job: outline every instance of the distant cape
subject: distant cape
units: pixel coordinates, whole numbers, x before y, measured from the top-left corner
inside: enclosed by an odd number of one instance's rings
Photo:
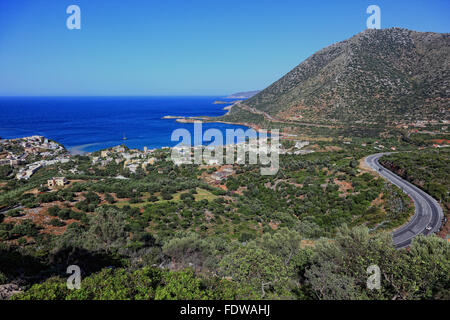
[[[260,92],[260,90],[258,90],[254,91],[240,92],[232,94],[224,98],[229,99],[248,99],[252,97]]]

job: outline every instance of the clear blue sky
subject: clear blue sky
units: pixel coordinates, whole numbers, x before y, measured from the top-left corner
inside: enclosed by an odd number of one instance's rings
[[[0,95],[218,95],[265,88],[319,49],[350,37],[366,28],[366,9],[371,3],[381,7],[382,28],[397,26],[420,31],[450,32],[450,1],[446,0],[336,0],[332,1],[240,0],[209,0],[203,1],[171,0],[0,0]],[[81,30],[68,30],[66,26],[66,9],[71,3],[81,7]]]

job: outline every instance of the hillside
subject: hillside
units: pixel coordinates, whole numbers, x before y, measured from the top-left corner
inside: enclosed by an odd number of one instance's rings
[[[397,28],[380,30],[366,30],[347,40],[331,45],[314,54],[270,86],[245,102],[244,108],[264,113],[281,120],[293,120],[320,123],[352,123],[356,121],[367,123],[407,123],[422,120],[450,120],[450,34],[418,32]]]
[[[261,176],[258,166],[241,164],[221,166],[215,165],[176,164],[172,161],[170,149],[158,149],[145,152],[120,146],[81,155],[70,156],[67,162],[53,162],[37,170],[27,179],[18,180],[14,174],[42,157],[46,139],[23,138],[18,140],[5,140],[0,143],[10,158],[22,153],[20,146],[22,142],[34,143],[34,155],[17,164],[0,166],[0,221],[0,299],[25,300],[112,300],[207,299],[212,300],[255,299],[382,299],[448,299],[449,245],[445,240],[434,237],[416,237],[408,251],[394,249],[389,231],[405,223],[414,212],[411,201],[401,190],[359,167],[359,160],[373,152],[373,144],[281,140],[280,169],[276,175]],[[367,290],[367,265],[377,264],[386,275],[383,290]],[[67,268],[70,264],[78,266],[82,272],[80,290],[69,290]],[[47,183],[57,176],[66,177],[65,183],[55,186]],[[397,145],[399,151],[409,146]]]

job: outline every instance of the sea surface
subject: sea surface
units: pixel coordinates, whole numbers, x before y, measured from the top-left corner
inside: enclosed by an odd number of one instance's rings
[[[61,143],[74,154],[86,152],[91,152],[118,145],[124,144],[131,148],[157,148],[177,145],[179,141],[171,141],[172,132],[176,129],[183,128],[189,130],[193,138],[194,125],[187,123],[179,123],[172,119],[161,119],[165,116],[220,116],[226,113],[224,104],[213,104],[214,100],[231,101],[220,97],[49,97],[0,97],[0,137],[9,139],[35,135],[41,135]],[[203,123],[203,132],[210,128],[220,129],[225,136],[225,129],[247,128],[241,126],[219,123]]]

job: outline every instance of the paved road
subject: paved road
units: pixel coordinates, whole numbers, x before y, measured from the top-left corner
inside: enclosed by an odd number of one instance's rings
[[[379,153],[367,157],[365,161],[367,165],[368,165],[375,170],[382,176],[400,188],[413,199],[415,207],[415,213],[408,223],[407,223],[392,233],[394,245],[398,248],[401,248],[409,246],[413,238],[418,235],[421,234],[427,235],[438,232],[443,220],[443,213],[442,209],[436,200],[423,191],[380,165],[378,161],[381,156],[391,154],[389,153]],[[427,231],[427,227],[431,227],[431,229]]]

